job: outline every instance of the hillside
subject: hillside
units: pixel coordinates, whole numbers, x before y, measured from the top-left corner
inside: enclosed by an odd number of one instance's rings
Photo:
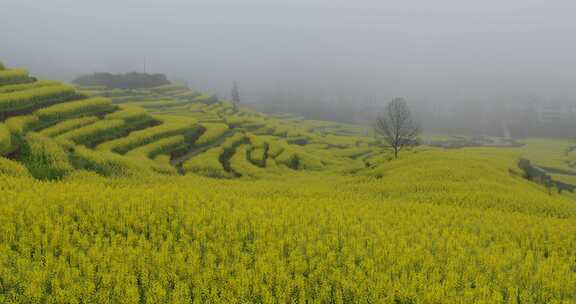
[[[363,127],[330,122],[307,120],[287,114],[267,115],[244,108],[235,113],[230,103],[177,84],[145,89],[117,90],[92,87],[79,90],[65,83],[31,78],[25,70],[0,68],[0,183],[0,303],[488,303],[576,303],[576,204],[572,193],[551,191],[527,178],[517,162],[524,157],[553,174],[555,168],[573,169],[574,143],[533,140],[520,147],[468,147],[450,150],[425,145],[402,153],[399,160],[393,160],[388,150]]]
[[[21,80],[15,79],[0,88],[0,101],[4,105],[1,111],[6,138],[3,154],[26,165],[34,177],[45,179],[58,179],[75,170],[89,170],[107,176],[131,175],[152,172],[164,174],[182,174],[187,173],[221,177],[253,177],[276,175],[286,170],[358,170],[369,167],[386,158],[387,154],[373,138],[357,135],[362,132],[359,128],[318,121],[304,121],[293,116],[273,117],[244,109],[234,112],[230,103],[174,84],[139,90],[95,89],[78,91],[68,85],[53,81],[35,81],[22,76]]]
[[[249,170],[258,171],[258,166],[265,167],[268,156],[267,152],[270,145],[277,145],[275,155],[293,169],[306,166],[304,152],[297,156],[296,151],[303,150],[289,142],[305,138],[295,138],[300,134],[280,134],[285,140],[276,137],[267,139],[251,133],[247,121],[265,120],[256,114],[245,111],[231,115],[228,103],[198,96],[193,99],[181,96],[199,94],[182,94],[177,86],[171,85],[151,89],[164,97],[178,95],[178,101],[170,102],[165,100],[144,103],[147,108],[154,103],[162,103],[164,108],[170,104],[170,110],[157,115],[150,114],[136,103],[120,103],[105,97],[93,96],[76,90],[71,86],[53,81],[37,81],[29,76],[25,70],[2,70],[2,86],[0,90],[0,112],[3,122],[0,127],[3,132],[2,153],[26,165],[33,176],[45,179],[58,179],[77,169],[94,171],[104,175],[122,175],[145,171],[151,171],[167,174],[176,174],[178,168],[181,172],[194,171],[219,174],[223,176],[240,176],[244,165]],[[190,160],[191,155],[214,162],[214,166],[196,170],[194,162]],[[169,114],[188,106],[196,107],[184,116],[175,116]],[[233,157],[237,149],[247,155],[243,158]],[[237,167],[235,172],[230,163],[232,158]],[[318,160],[315,166],[323,167]]]

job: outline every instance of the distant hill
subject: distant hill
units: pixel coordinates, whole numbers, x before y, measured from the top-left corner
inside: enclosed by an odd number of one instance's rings
[[[164,74],[150,74],[144,73],[133,72],[124,74],[100,73],[95,73],[93,74],[80,76],[73,81],[75,84],[87,86],[102,86],[108,88],[128,89],[149,88],[169,84],[170,82]]]

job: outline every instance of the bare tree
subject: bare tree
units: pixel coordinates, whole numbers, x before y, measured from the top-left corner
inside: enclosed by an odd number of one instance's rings
[[[397,160],[399,151],[406,147],[414,145],[417,143],[417,139],[421,132],[420,126],[413,118],[406,101],[402,98],[395,98],[389,103],[387,105],[383,113],[376,118],[375,133],[383,137],[385,141],[389,144],[394,151],[394,156]]]
[[[231,94],[234,110],[237,111],[239,110],[240,100],[240,96],[239,89],[236,82],[234,82],[234,83]]]

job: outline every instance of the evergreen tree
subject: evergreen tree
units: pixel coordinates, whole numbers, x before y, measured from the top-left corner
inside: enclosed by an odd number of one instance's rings
[[[238,86],[236,82],[234,82],[231,95],[233,104],[234,106],[234,110],[237,111],[239,110],[240,100],[240,96]]]

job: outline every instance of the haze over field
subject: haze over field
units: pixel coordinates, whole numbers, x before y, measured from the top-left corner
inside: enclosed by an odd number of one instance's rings
[[[130,0],[73,1],[3,0],[0,6],[3,12],[2,21],[0,57],[12,66],[24,66],[42,76],[69,80],[81,73],[97,71],[124,72],[143,69],[145,59],[148,71],[166,73],[170,78],[187,80],[190,85],[227,96],[233,80],[240,80],[245,98],[256,100],[279,88],[306,95],[342,97],[353,102],[366,98],[388,99],[393,96],[439,101],[480,100],[523,100],[533,98],[571,99],[574,94],[576,40],[572,39],[576,24],[573,13],[576,6],[574,1],[553,0],[463,1],[452,0],[430,1],[336,1],[306,0],[274,1],[252,0],[168,1]]]

